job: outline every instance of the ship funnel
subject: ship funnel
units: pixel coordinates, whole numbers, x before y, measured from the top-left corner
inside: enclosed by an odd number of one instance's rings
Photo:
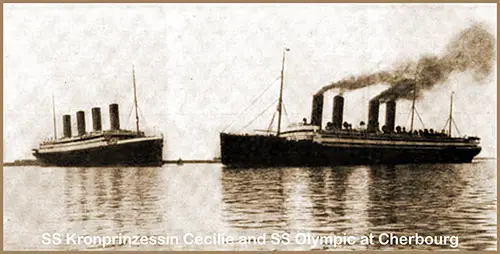
[[[340,95],[338,95],[334,97],[333,107],[332,120],[333,127],[337,129],[341,129],[342,128],[343,116],[344,98]]]
[[[99,107],[94,107],[93,109],[92,107],[92,112],[93,126],[93,130],[97,132],[102,130],[101,113],[101,111]]]
[[[396,102],[393,100],[389,100],[391,101],[386,102],[386,124],[385,124],[388,131],[390,133],[394,132],[395,123],[396,111]]]
[[[85,120],[85,115],[84,111],[79,111],[76,113],[77,125],[78,135],[80,136],[84,135],[86,131]]]
[[[113,130],[119,130],[120,128],[119,119],[119,115],[118,104],[111,104],[109,105],[110,121],[110,129]]]
[[[71,129],[71,116],[69,115],[63,115],[63,136],[66,138],[70,138],[72,136]]]
[[[324,97],[323,94],[318,94],[313,96],[312,108],[311,117],[311,125],[315,125],[320,127],[321,129],[322,121],[323,101]]]
[[[379,124],[378,120],[379,116],[379,108],[380,104],[378,100],[371,100],[369,103],[369,109],[368,122],[367,131],[371,133],[377,132],[379,128]]]

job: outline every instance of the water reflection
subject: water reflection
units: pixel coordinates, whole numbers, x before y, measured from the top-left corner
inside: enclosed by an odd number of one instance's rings
[[[386,166],[372,167],[370,171],[371,183],[368,190],[371,206],[368,211],[371,224],[375,226],[389,226],[398,227],[402,225],[408,230],[423,230],[422,226],[429,226],[435,223],[427,223],[438,218],[448,216],[451,208],[458,205],[457,199],[466,187],[468,182],[459,171],[458,165],[448,164],[443,165],[407,165],[403,167]]]
[[[355,168],[343,167],[335,170],[331,168],[279,168],[257,169],[244,169],[224,168],[221,177],[222,186],[223,218],[239,235],[245,234],[280,233],[290,233],[309,232],[322,235],[340,233],[350,229],[357,221],[353,223],[351,216],[346,216],[351,202],[347,198],[348,185],[345,184]]]
[[[428,165],[382,166],[371,167],[370,174],[371,182],[369,189],[370,206],[368,210],[368,219],[372,226],[370,231],[377,235],[386,232],[394,232],[398,235],[413,235],[417,233],[421,235],[456,235],[449,226],[449,217],[453,208],[459,206],[457,198],[462,194],[468,183],[460,172],[460,164],[430,164]],[[431,248],[439,246],[421,246],[421,248]],[[370,247],[381,248],[384,246],[376,245]],[[450,246],[441,246],[442,249]]]
[[[483,212],[496,204],[496,197],[492,197],[491,186],[481,186],[488,174],[480,171],[487,171],[487,166],[477,165],[474,171],[466,164],[431,164],[427,165],[371,166],[324,168],[280,168],[258,169],[222,169],[222,200],[224,204],[223,212],[225,220],[234,230],[241,231],[252,229],[261,232],[310,232],[320,235],[339,235],[344,234],[359,235],[387,233],[393,232],[398,235],[457,235],[460,239],[460,248],[474,250],[496,248],[495,221],[496,215]],[[485,209],[475,203],[478,200],[495,200],[488,203],[490,207]],[[438,249],[451,247],[447,246],[421,246],[419,248]],[[396,246],[383,246],[376,244],[367,248],[395,248]],[[487,244],[476,239],[482,239],[492,244]],[[477,189],[491,190],[484,193]],[[397,246],[399,248],[412,248],[407,246]],[[367,247],[358,246],[358,249]]]
[[[125,235],[129,233],[149,235],[153,233],[148,225],[162,222],[163,220],[159,203],[158,174],[157,169],[153,168],[68,168],[65,173],[64,190],[65,196],[64,200],[67,224],[67,233],[77,232],[83,235],[117,235],[121,233]]]
[[[190,232],[202,237],[218,233],[234,236],[280,233],[310,233],[314,235],[361,235],[392,232],[398,235],[459,235],[461,250],[496,250],[496,161],[483,161],[470,164],[456,164],[296,168],[240,169],[228,169],[216,164],[167,165],[161,168],[43,168],[33,167],[4,169],[5,185],[4,225],[6,249],[101,249],[100,245],[52,246],[41,244],[42,233],[73,233],[92,236],[101,235],[182,235]],[[278,247],[269,243],[265,245],[231,246],[192,245],[166,246],[110,246],[115,249],[136,250],[226,250],[252,249],[273,250],[334,249],[331,245],[312,246],[295,244]],[[376,246],[343,246],[335,249],[393,249],[399,248],[444,249],[448,246]]]
[[[222,175],[222,200],[225,205],[223,209],[224,216],[229,223],[235,228],[240,229],[254,229],[269,228],[273,230],[277,230],[287,227],[287,221],[284,212],[284,202],[283,171],[278,169],[243,169],[239,170],[235,169],[224,169]]]

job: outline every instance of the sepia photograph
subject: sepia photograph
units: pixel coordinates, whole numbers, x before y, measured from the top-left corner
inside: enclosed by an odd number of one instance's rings
[[[309,251],[450,250],[473,251],[497,250],[497,4],[491,3],[131,3],[3,3],[3,250],[161,251],[165,250],[232,251]]]

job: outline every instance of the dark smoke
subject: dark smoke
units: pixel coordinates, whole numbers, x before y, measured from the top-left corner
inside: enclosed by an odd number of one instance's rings
[[[417,61],[407,63],[403,66],[390,71],[379,72],[372,74],[349,78],[329,85],[322,88],[318,93],[323,93],[330,89],[337,88],[349,90],[357,89],[381,83],[387,83],[392,86],[374,98],[380,100],[411,99],[415,95],[418,99],[422,94],[422,92],[446,81],[451,74],[455,72],[460,72],[471,71],[475,79],[479,81],[487,77],[491,72],[493,67],[495,52],[495,37],[490,33],[480,24],[475,24],[470,27],[462,31],[454,37],[445,49],[445,53],[440,56],[434,56],[430,55],[424,56]]]
[[[393,79],[393,75],[389,72],[381,71],[383,72],[379,72],[371,74],[363,75],[356,77],[353,76],[331,84],[323,87],[315,94],[322,94],[330,89],[339,88],[343,91],[344,90],[353,90],[362,88],[380,83],[390,83]]]

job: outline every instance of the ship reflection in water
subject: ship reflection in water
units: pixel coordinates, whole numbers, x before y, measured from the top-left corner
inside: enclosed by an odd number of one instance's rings
[[[496,250],[496,160],[483,160],[470,164],[455,164],[297,168],[232,169],[216,164],[165,165],[160,168],[72,168],[6,167],[4,171],[5,200],[4,207],[4,245],[6,250],[64,249],[95,250],[103,249],[97,244],[79,245],[63,243],[59,245],[43,244],[43,233],[54,233],[99,236],[130,235],[153,236],[181,236],[179,244],[133,246],[120,244],[110,245],[105,249],[132,250],[233,250],[239,249],[272,250],[348,249],[365,250],[416,249],[449,249],[450,245],[440,246],[391,246],[378,243],[368,246],[358,244],[345,246],[298,244],[292,236],[290,244],[275,245],[271,240],[272,233],[310,234],[314,236],[351,235],[358,236],[372,234],[392,233],[399,235],[447,236],[458,235],[460,250]],[[267,241],[261,245],[187,245],[182,243],[182,236],[187,233],[208,237],[218,232],[233,237],[267,235]]]
[[[334,168],[285,168],[241,170],[225,169],[222,177],[224,209],[224,216],[233,229],[241,234],[256,234],[262,231],[291,233],[291,246],[301,248],[293,243],[293,235],[309,233],[316,236],[345,235],[361,236],[371,233],[377,236],[383,233],[393,233],[397,235],[449,236],[458,235],[460,248],[473,250],[496,249],[496,178],[494,170],[485,168],[488,164],[476,163],[472,165],[456,164],[338,167]],[[445,249],[451,246],[390,246],[378,244],[376,240],[374,245],[337,246],[335,249],[406,249],[412,248],[427,249]],[[333,249],[331,245],[314,246],[314,249]]]
[[[65,176],[65,197],[64,202],[66,218],[69,224],[68,230],[83,235],[109,235],[109,229],[114,229],[123,234],[153,235],[161,232],[156,232],[150,228],[142,226],[149,223],[161,223],[163,219],[159,205],[161,194],[159,189],[152,186],[159,186],[158,177],[158,171],[153,168],[143,168],[123,169],[113,168],[97,170],[79,168],[67,170]]]

